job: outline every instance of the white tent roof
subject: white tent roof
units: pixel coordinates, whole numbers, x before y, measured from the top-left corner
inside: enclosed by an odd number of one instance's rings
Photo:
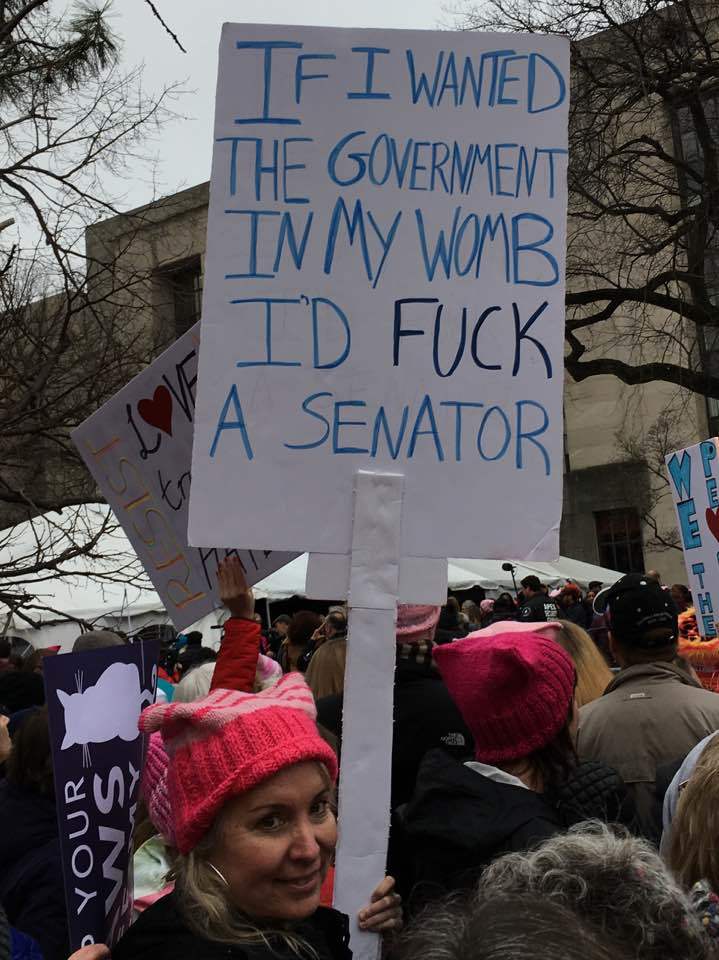
[[[544,584],[555,587],[570,578],[585,588],[590,581],[600,581],[605,584],[611,584],[621,577],[621,573],[561,556],[555,563],[545,563],[510,561],[516,566],[515,577],[518,585],[521,579],[530,574],[536,574]],[[502,570],[502,560],[453,559],[448,561],[448,582],[450,589],[459,590],[480,586],[491,594],[513,589],[511,574]],[[270,601],[305,595],[305,584],[308,554],[303,554],[256,585],[256,595],[265,597]]]
[[[32,619],[42,624],[42,645],[60,643],[65,649],[78,633],[78,626],[64,620],[62,614],[94,624],[136,631],[149,624],[170,622],[158,596],[141,573],[139,562],[123,532],[104,505],[90,505],[47,514],[0,532],[0,579],[38,597],[27,610]],[[532,572],[551,587],[571,578],[583,586],[594,579],[609,584],[621,577],[620,573],[561,556],[556,563],[527,563],[515,561],[517,582]],[[449,586],[457,591],[479,585],[491,594],[513,589],[511,575],[501,569],[502,560],[450,559],[448,572]],[[307,557],[305,553],[256,585],[254,591],[257,598],[275,601],[305,595]],[[100,532],[91,554],[61,561],[57,570],[47,569],[48,561],[62,557],[73,544],[81,544]],[[5,577],[4,568],[30,567],[41,556],[46,570],[24,576],[21,583]],[[10,619],[10,632],[21,633],[32,642],[38,642],[37,633],[15,613]],[[198,628],[205,633],[224,618],[220,611],[203,619]],[[3,624],[11,611],[0,603],[0,616]]]

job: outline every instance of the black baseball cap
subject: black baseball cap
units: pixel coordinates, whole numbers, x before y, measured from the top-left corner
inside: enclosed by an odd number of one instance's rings
[[[670,593],[662,588],[656,581],[643,574],[628,574],[598,595],[595,601],[595,609],[599,612],[608,611],[610,628],[618,641],[638,648],[650,650],[667,646],[678,638],[678,612]],[[660,628],[666,628],[668,632],[657,636],[648,636]]]

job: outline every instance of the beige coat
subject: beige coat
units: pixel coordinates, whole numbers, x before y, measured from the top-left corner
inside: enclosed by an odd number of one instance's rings
[[[601,761],[619,771],[634,798],[641,827],[647,836],[657,838],[660,827],[655,789],[657,767],[683,758],[702,739],[719,728],[719,695],[704,689],[680,668],[664,661],[632,666],[622,670],[609,685],[603,696],[581,708],[579,721],[578,752],[581,759]]]

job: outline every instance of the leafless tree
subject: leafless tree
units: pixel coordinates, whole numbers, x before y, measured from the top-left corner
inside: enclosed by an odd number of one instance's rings
[[[615,437],[620,462],[640,463],[644,466],[647,484],[637,505],[645,528],[644,546],[655,551],[672,550],[682,551],[678,529],[672,520],[667,526],[659,519],[668,513],[673,517],[673,509],[666,511],[662,508],[673,503],[665,461],[666,457],[682,447],[687,442],[684,428],[688,414],[685,406],[692,401],[688,394],[679,394],[648,427],[637,428],[630,413]]]
[[[608,373],[631,385],[661,380],[713,397],[719,397],[719,132],[719,5],[713,0],[484,0],[459,12],[459,25],[465,29],[495,29],[568,35],[572,43],[572,96],[570,110],[569,223],[566,369],[576,381]]]
[[[147,363],[162,345],[159,332],[137,328],[138,309],[147,293],[148,267],[134,260],[120,271],[114,267],[124,251],[85,245],[85,228],[119,213],[124,180],[152,174],[149,146],[170,114],[176,88],[167,88],[154,95],[144,92],[141,70],[123,71],[119,43],[108,27],[107,9],[80,3],[68,11],[46,0],[0,0],[0,362],[0,517],[4,526],[54,511],[56,520],[37,527],[43,531],[28,548],[25,525],[20,549],[16,529],[0,534],[0,604],[31,623],[50,577],[91,575],[134,582],[143,576],[135,560],[121,551],[112,558],[102,556],[113,520],[91,525],[78,506],[100,499],[69,440],[70,430],[94,411]]]

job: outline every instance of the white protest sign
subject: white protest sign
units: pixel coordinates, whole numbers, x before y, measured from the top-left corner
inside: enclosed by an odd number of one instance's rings
[[[717,457],[719,439],[713,438],[678,451],[665,458],[677,517],[689,587],[694,599],[697,627],[701,636],[708,640],[717,637],[717,614],[719,610],[719,464]]]
[[[352,547],[352,483],[358,469],[405,476],[400,556],[404,558],[461,556],[551,558],[557,556],[562,490],[562,415],[567,132],[569,45],[562,38],[527,35],[356,30],[225,24],[220,44],[189,532],[193,544],[262,543],[265,547],[347,555]],[[237,510],[237,484],[252,510]]]
[[[255,583],[293,559],[295,554],[255,550],[194,549],[187,543],[187,520],[199,334],[198,323],[73,432],[72,439],[134,548],[177,630],[181,630],[221,605],[217,592],[216,567],[228,552],[236,553],[241,559],[250,584]],[[240,497],[238,483],[228,482],[227,488],[235,491],[233,512],[250,509],[248,502]]]

